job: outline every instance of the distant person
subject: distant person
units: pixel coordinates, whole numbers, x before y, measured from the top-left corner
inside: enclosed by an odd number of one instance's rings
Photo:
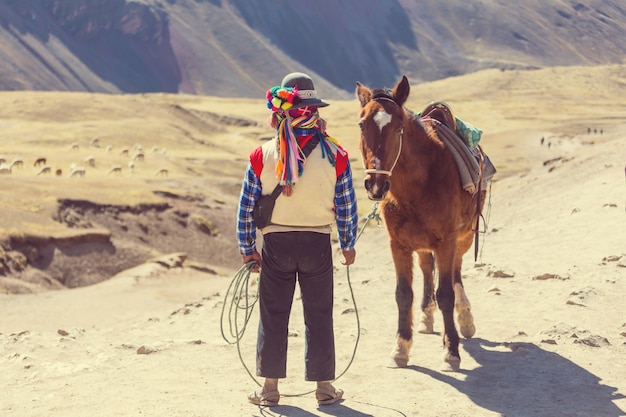
[[[540,141],[541,145],[543,145],[545,140],[545,139],[543,136]]]
[[[242,185],[238,212],[237,235],[243,263],[256,262],[254,270],[260,270],[259,297],[260,320],[258,325],[256,374],[265,378],[261,391],[248,394],[248,400],[253,404],[265,406],[277,405],[279,401],[278,380],[286,377],[289,320],[296,282],[299,283],[304,313],[305,331],[305,381],[316,381],[316,398],[319,405],[332,404],[342,398],[344,392],[330,384],[335,378],[335,354],[333,320],[334,285],[331,240],[332,225],[336,224],[344,265],[351,265],[355,259],[355,244],[358,224],[356,200],[348,154],[338,143],[326,133],[326,122],[320,117],[318,109],[329,104],[318,98],[312,79],[304,73],[291,73],[284,77],[280,86],[274,87],[267,92],[268,107],[272,112],[269,119],[270,126],[276,129],[274,139],[255,149],[251,154]],[[282,193],[276,199],[270,224],[260,230],[263,235],[262,256],[256,249],[256,226],[252,211],[260,197],[272,193],[278,183],[283,185]],[[320,140],[305,159],[301,150],[310,140]]]

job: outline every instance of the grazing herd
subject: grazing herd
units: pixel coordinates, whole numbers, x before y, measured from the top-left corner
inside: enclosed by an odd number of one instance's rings
[[[8,174],[12,173],[13,170],[17,168],[17,169],[22,168],[24,163],[22,159],[17,158],[13,159],[11,163],[7,163],[7,162],[6,158],[1,158],[0,156],[0,174]]]
[[[147,159],[162,160],[166,153],[166,149],[153,146],[149,152],[153,154],[159,152],[162,158],[147,158],[141,145],[135,144],[134,146],[122,148],[116,156],[113,152],[113,146],[109,145],[105,147],[105,154],[98,157],[91,154],[84,157],[80,165],[76,163],[71,163],[66,172],[62,167],[54,166],[63,164],[62,160],[68,158],[57,158],[62,161],[52,161],[47,157],[34,157],[32,166],[36,176],[52,176],[63,177],[65,172],[68,177],[85,177],[87,173],[96,171],[101,166],[107,164],[111,167],[105,172],[109,175],[122,176],[124,164],[114,163],[110,161],[117,162],[121,159],[128,159],[127,166],[127,172],[131,174],[135,173],[135,167],[145,163]],[[0,157],[0,175],[8,175],[18,171],[26,172],[24,159],[15,157],[11,162],[6,158]],[[79,153],[81,149],[80,143],[71,143],[66,150],[70,154]],[[154,172],[154,176],[168,176],[168,169],[161,167]],[[89,147],[98,149],[101,147],[99,138],[94,138],[89,143]]]

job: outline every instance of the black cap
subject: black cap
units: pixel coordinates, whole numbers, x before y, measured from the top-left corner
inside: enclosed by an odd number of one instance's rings
[[[300,96],[300,100],[293,104],[292,109],[296,109],[309,106],[324,107],[330,104],[318,98],[312,79],[307,74],[299,72],[295,72],[289,74],[284,77],[281,83],[281,87],[297,87]]]

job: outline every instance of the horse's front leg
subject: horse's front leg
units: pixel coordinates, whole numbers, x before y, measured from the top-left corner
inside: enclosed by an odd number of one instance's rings
[[[442,248],[436,251],[436,258],[439,274],[438,287],[436,293],[436,297],[438,305],[443,315],[444,329],[443,343],[446,350],[444,356],[445,366],[441,370],[448,371],[456,371],[460,370],[459,337],[455,324],[454,317],[455,295],[453,287],[454,262],[455,252],[454,245],[449,245],[453,247]]]
[[[417,330],[419,333],[432,334],[434,331],[434,313],[436,309],[435,293],[434,288],[434,257],[431,251],[418,251],[419,265],[423,274],[423,293],[421,305],[421,309],[422,313],[418,325]]]
[[[392,352],[392,366],[399,367],[407,367],[412,343],[412,314],[413,294],[412,285],[413,277],[412,273],[413,265],[412,251],[400,246],[392,240],[391,245],[391,250],[396,272],[396,292],[395,296],[398,309],[398,324],[396,345]]]

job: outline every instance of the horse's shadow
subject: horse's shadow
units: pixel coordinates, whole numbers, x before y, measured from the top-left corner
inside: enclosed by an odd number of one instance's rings
[[[617,388],[601,384],[599,378],[573,362],[555,353],[544,350],[532,343],[515,343],[516,350],[490,350],[501,344],[477,338],[463,341],[463,349],[476,360],[480,367],[469,371],[460,371],[467,376],[463,381],[452,377],[448,374],[413,365],[407,367],[430,376],[435,379],[446,383],[468,396],[476,405],[508,417],[545,417],[558,403],[559,415],[568,416],[594,416],[613,417],[624,416],[624,412],[612,402],[625,396],[616,393]]]

